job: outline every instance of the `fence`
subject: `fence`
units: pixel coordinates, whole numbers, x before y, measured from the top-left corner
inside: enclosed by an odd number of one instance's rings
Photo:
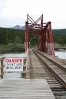
[[[27,65],[26,67],[27,60],[27,57],[3,57],[1,58],[0,59],[0,78],[3,79],[3,74],[6,73],[12,73],[17,72],[22,73],[24,79],[25,78],[26,78]]]

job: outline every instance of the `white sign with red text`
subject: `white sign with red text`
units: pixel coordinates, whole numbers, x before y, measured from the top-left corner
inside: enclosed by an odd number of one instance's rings
[[[4,66],[5,64],[4,70],[7,71],[23,71],[23,58],[12,58],[8,57],[10,58],[5,58],[4,61]]]

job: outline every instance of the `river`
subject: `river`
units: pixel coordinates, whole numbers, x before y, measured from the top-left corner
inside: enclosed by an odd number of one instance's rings
[[[55,55],[62,59],[66,59],[66,51],[55,51]]]

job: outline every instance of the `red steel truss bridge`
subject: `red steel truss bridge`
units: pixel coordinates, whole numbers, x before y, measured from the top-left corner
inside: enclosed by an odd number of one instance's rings
[[[31,36],[38,37],[38,50],[45,52],[51,55],[54,55],[54,45],[52,31],[51,24],[50,20],[49,22],[43,22],[43,13],[36,21],[27,14],[27,21],[25,23],[25,52],[28,50],[29,46],[29,39]]]

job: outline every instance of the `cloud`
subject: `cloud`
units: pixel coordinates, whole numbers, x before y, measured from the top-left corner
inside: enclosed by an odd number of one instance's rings
[[[10,18],[0,17],[0,27],[12,27],[16,25],[19,25],[24,26],[25,25],[25,21],[23,21],[23,18],[19,17],[14,18]]]
[[[0,14],[2,11],[6,6],[6,0],[0,0]]]
[[[42,18],[44,18],[44,22],[51,21],[53,26],[53,28],[58,28],[58,26],[61,28],[66,27],[65,24],[66,26],[65,22],[66,24],[66,12],[65,14],[66,10],[66,0],[0,0],[0,19],[1,23],[0,21],[0,26],[6,26],[4,27],[8,26],[12,25],[11,26],[15,24],[24,24],[27,19],[27,14],[29,14],[35,21],[43,12],[44,17]]]

